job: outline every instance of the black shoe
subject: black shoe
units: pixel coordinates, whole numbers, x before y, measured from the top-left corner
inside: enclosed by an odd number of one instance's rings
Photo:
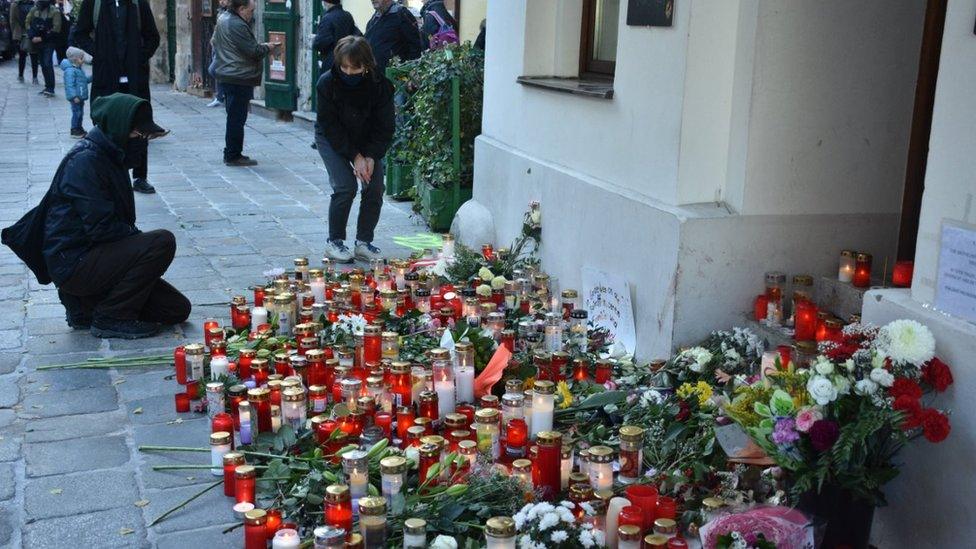
[[[317,149],[317,144],[314,142],[311,143],[311,148],[313,149]]]
[[[230,166],[242,167],[253,166],[257,165],[259,163],[257,161],[243,155],[233,160],[225,160],[225,165]]]
[[[71,137],[80,139],[84,137],[88,134],[83,129],[79,128],[72,128],[70,132]]]
[[[136,339],[150,337],[158,333],[159,329],[159,324],[137,320],[121,320],[97,315],[92,319],[91,329],[91,333],[94,337],[105,338]]]
[[[87,308],[81,298],[63,292],[58,289],[58,296],[60,301],[65,308],[65,316],[67,324],[74,329],[90,329],[92,322],[92,313],[91,309]]]
[[[146,179],[142,178],[138,178],[132,181],[133,191],[145,194],[154,194],[156,191],[154,187],[148,183]]]
[[[23,83],[25,80],[23,75],[19,75],[17,78],[18,82]]]

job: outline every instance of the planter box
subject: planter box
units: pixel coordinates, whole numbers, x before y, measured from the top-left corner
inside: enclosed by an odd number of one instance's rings
[[[413,166],[395,162],[389,162],[386,166],[385,182],[386,190],[386,195],[396,199],[406,199],[406,194],[414,185],[414,181]]]
[[[454,193],[452,189],[441,189],[432,187],[422,180],[415,171],[415,185],[417,190],[421,216],[433,231],[449,231],[454,216],[461,205],[472,197],[472,189],[468,188],[459,189],[457,202],[454,201]]]

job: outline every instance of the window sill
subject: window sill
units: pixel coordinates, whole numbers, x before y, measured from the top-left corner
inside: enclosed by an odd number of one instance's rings
[[[613,80],[604,80],[541,76],[519,76],[516,81],[522,85],[589,97],[609,100],[613,98]]]

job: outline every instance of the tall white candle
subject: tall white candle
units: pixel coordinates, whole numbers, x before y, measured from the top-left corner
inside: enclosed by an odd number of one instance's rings
[[[313,296],[314,303],[325,303],[326,299],[326,295],[325,282],[324,278],[313,278],[310,282],[310,289]]]
[[[213,356],[210,361],[211,377],[212,380],[217,380],[221,375],[226,376],[229,372],[229,362],[226,356]]]
[[[475,367],[466,365],[464,366],[459,366],[456,371],[457,387],[457,400],[460,402],[474,403],[474,381]]]
[[[607,547],[611,549],[617,549],[618,545],[617,534],[619,513],[625,507],[631,505],[630,501],[622,497],[614,497],[608,503],[605,522],[606,526],[605,538],[606,538]]]
[[[533,439],[539,432],[552,431],[554,410],[554,393],[555,387],[553,383],[548,381],[536,381],[534,386],[531,419],[531,427],[530,432]]]
[[[256,331],[257,327],[263,324],[266,324],[268,320],[268,312],[266,308],[262,306],[257,306],[252,309],[251,314],[251,330]]]
[[[453,380],[435,379],[434,385],[438,400],[438,405],[439,417],[443,418],[448,414],[453,413],[456,405],[455,400],[455,386]]]
[[[343,454],[343,468],[347,476],[353,510],[354,514],[358,515],[358,502],[359,498],[366,496],[368,485],[368,469],[367,452],[360,450],[353,450]]]
[[[215,476],[219,476],[223,475],[223,456],[231,451],[231,447],[232,435],[227,432],[222,431],[211,434],[210,438],[211,458],[211,473]]]

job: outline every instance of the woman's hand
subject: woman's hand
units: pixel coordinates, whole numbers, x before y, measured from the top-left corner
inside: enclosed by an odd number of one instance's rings
[[[357,178],[361,180],[364,184],[368,184],[370,180],[371,168],[367,162],[368,159],[360,154],[357,154],[354,160],[353,168],[354,174]]]
[[[373,158],[368,157],[364,157],[366,168],[365,177],[364,181],[368,183],[371,180],[375,166],[375,162]]]

